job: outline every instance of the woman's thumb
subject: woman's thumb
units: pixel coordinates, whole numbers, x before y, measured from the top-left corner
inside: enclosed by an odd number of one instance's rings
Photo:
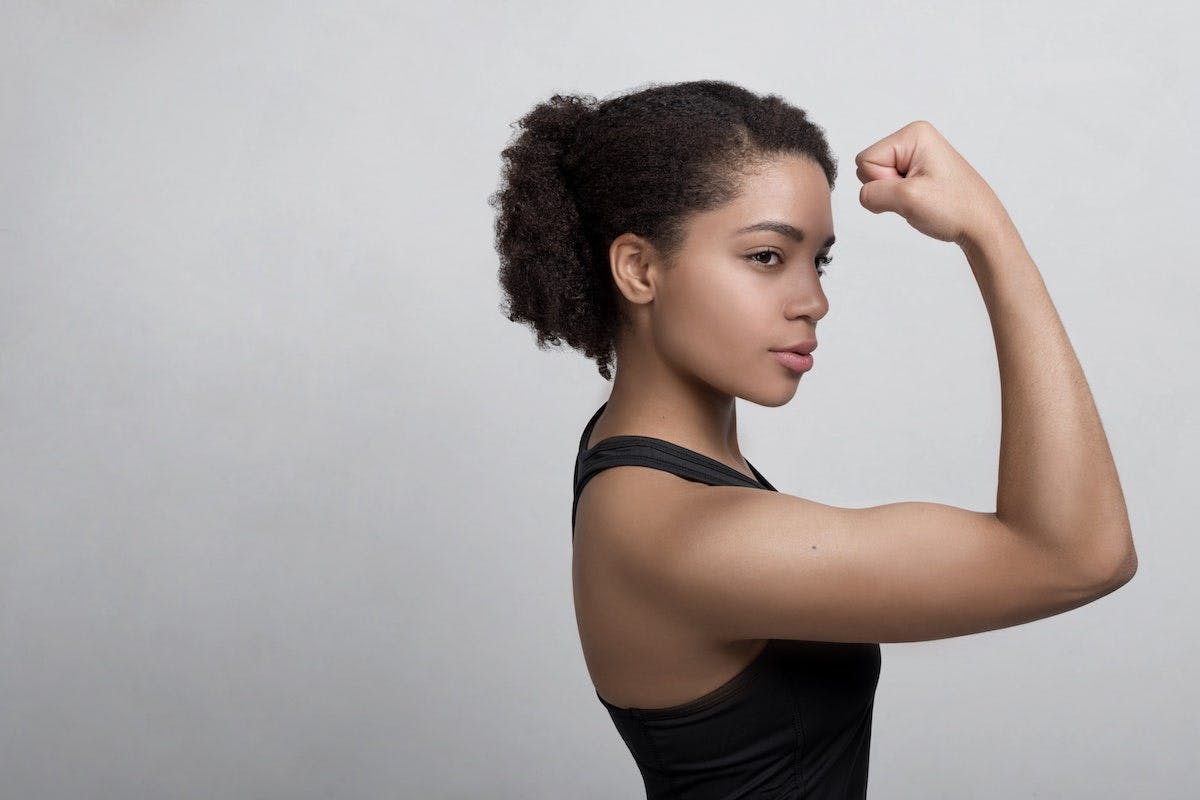
[[[876,214],[887,211],[892,211],[903,215],[902,208],[908,206],[904,188],[905,178],[894,177],[868,181],[860,189],[859,200],[861,205],[868,210]]]

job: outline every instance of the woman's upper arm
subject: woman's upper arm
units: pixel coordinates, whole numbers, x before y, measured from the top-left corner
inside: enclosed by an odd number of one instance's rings
[[[853,642],[904,642],[939,639],[1006,627],[1058,614],[1085,604],[1114,589],[1109,578],[1089,575],[1071,560],[1006,525],[994,514],[928,502],[900,502],[859,509],[836,507],[782,493],[738,487],[713,486],[693,493],[657,519],[654,530],[623,538],[621,567],[633,588],[658,607],[694,622],[698,631],[726,640],[773,638]]]

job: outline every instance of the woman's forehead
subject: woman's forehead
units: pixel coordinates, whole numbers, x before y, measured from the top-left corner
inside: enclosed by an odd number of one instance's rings
[[[816,166],[816,175],[794,166],[780,170],[745,177],[737,196],[724,205],[698,215],[694,221],[697,227],[710,233],[733,237],[762,232],[775,233],[797,241],[811,241],[812,237],[819,237],[822,242],[833,233],[831,194],[823,172]]]

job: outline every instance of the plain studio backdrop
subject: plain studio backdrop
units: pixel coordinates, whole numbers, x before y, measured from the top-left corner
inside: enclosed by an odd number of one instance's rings
[[[1198,694],[1197,306],[1196,7],[1180,2],[960,3],[611,3],[5,2],[0,18],[0,795],[25,800],[92,798],[636,798],[642,780],[588,680],[575,626],[570,579],[571,476],[581,428],[611,389],[582,354],[535,347],[532,331],[503,318],[489,205],[514,120],[557,91],[603,97],[652,84],[714,77],[786,97],[824,127],[841,168],[832,199],[837,237],[818,362],[788,405],[772,410],[738,400],[743,451],[780,490],[847,507],[917,499],[994,510],[1000,433],[999,376],[987,312],[961,251],[859,206],[854,154],[914,119],[929,119],[998,191],[1037,262],[1090,382],[1121,475],[1141,563],[1133,582],[1091,605],[1030,624],[935,642],[884,644],[871,755],[872,798],[1194,798],[1200,792]]]

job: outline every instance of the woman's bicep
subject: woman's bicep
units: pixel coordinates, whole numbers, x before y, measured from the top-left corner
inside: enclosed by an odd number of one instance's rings
[[[698,629],[722,640],[773,638],[853,642],[908,642],[953,637],[1020,624],[1076,608],[1112,590],[1096,579],[1083,576],[1070,560],[1004,524],[995,514],[928,502],[902,502],[857,509],[831,506],[782,493],[735,487],[706,487],[661,517],[659,528],[629,539],[627,557],[622,560],[629,581],[651,602],[694,623]]]

